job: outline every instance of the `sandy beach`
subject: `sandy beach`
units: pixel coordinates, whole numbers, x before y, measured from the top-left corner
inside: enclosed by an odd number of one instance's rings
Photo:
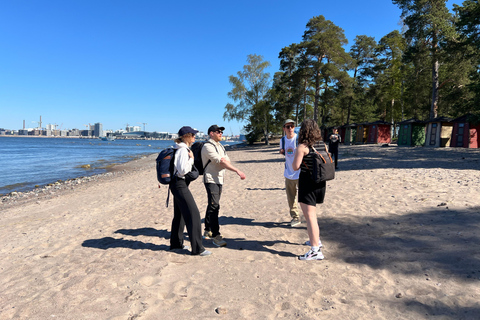
[[[207,257],[190,256],[188,251],[168,252],[173,203],[166,209],[167,186],[157,187],[154,155],[117,166],[115,174],[15,202],[8,201],[0,205],[0,319],[335,319],[480,319],[480,149],[441,149],[367,145],[340,147],[339,166],[335,180],[328,183],[325,204],[316,206],[325,261],[299,261],[296,257],[309,250],[303,243],[307,240],[306,223],[292,228],[284,189],[283,162],[277,145],[239,148],[228,152],[234,164],[248,176],[244,181],[228,171],[221,201],[221,231],[229,246],[217,249],[209,239],[203,245],[214,253]],[[190,187],[203,217],[206,206],[206,189],[199,178]]]

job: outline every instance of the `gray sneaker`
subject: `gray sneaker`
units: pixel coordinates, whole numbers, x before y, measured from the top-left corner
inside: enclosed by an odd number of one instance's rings
[[[217,236],[213,238],[213,244],[219,247],[223,247],[228,245],[227,244],[225,240],[222,239],[224,238],[220,235],[217,235]]]
[[[203,239],[212,239],[213,237],[213,235],[211,231],[209,231],[205,230],[203,235]]]
[[[293,218],[291,221],[291,227],[297,226],[297,225],[301,224],[301,222],[299,218]]]

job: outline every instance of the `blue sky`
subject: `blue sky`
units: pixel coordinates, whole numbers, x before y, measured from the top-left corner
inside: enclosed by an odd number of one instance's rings
[[[212,1],[96,0],[11,0],[0,3],[0,128],[22,129],[24,119],[27,127],[36,127],[41,115],[44,128],[47,123],[62,125],[66,129],[84,129],[85,124],[102,122],[104,129],[122,129],[127,124],[145,126],[147,131],[176,132],[184,124],[206,131],[211,124],[225,125],[227,134],[239,134],[244,124],[223,119],[225,105],[230,102],[227,93],[232,89],[227,77],[242,69],[248,54],[261,55],[272,64],[269,72],[273,75],[279,68],[278,54],[283,47],[300,42],[307,23],[314,16],[323,15],[344,30],[350,46],[357,35],[373,36],[377,40],[395,29],[400,29],[400,10],[388,0],[299,1],[270,0]],[[449,1],[449,6],[460,1]]]

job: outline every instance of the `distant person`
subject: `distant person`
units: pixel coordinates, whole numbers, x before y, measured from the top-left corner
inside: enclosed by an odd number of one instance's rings
[[[209,138],[202,148],[201,152],[203,165],[205,166],[203,178],[204,184],[207,192],[208,200],[205,216],[205,224],[204,239],[213,239],[213,244],[219,247],[222,247],[227,245],[220,232],[219,221],[220,199],[224,182],[225,169],[235,172],[243,181],[246,177],[244,173],[232,165],[229,158],[226,153],[225,149],[221,143],[224,127],[220,127],[216,125],[212,125],[208,129]]]
[[[175,144],[174,149],[176,149],[174,156],[173,177],[170,184],[170,188],[174,198],[174,216],[172,222],[170,244],[170,249],[187,249],[183,244],[183,235],[185,226],[186,226],[191,246],[191,255],[209,256],[211,252],[205,249],[202,243],[201,224],[201,220],[200,213],[193,197],[188,187],[190,182],[190,177],[192,172],[194,160],[192,151],[188,148],[195,142],[195,135],[198,131],[188,126],[183,126],[178,133],[179,138],[175,140]]]
[[[326,182],[315,183],[312,177],[312,172],[306,167],[313,168],[313,163],[314,147],[318,150],[325,149],[324,143],[320,140],[322,139],[321,133],[316,122],[310,119],[308,119],[303,122],[299,132],[299,144],[296,150],[292,167],[295,171],[300,169],[299,182],[298,199],[307,223],[307,229],[309,240],[306,244],[312,247],[305,255],[297,257],[301,260],[321,260],[325,258],[321,250],[322,244],[320,240],[320,233],[316,211],[316,204],[324,202],[326,187]]]
[[[297,195],[298,181],[300,170],[293,170],[292,165],[296,148],[298,143],[297,134],[294,132],[295,128],[295,124],[293,120],[287,119],[284,124],[283,127],[285,134],[282,138],[280,144],[280,150],[279,152],[285,156],[285,170],[284,168],[285,185],[287,200],[289,207],[289,212],[292,220],[289,224],[293,227],[301,223],[297,201]]]
[[[329,151],[333,156],[335,159],[335,167],[337,170],[338,166],[338,151],[339,145],[341,141],[341,137],[338,133],[338,131],[337,129],[333,129],[333,133],[330,135],[329,140]]]

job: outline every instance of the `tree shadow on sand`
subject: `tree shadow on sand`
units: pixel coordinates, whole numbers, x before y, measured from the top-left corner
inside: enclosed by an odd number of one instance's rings
[[[376,145],[360,145],[356,146],[340,146],[338,165],[340,171],[351,170],[365,170],[394,168],[399,169],[409,169],[418,168],[433,169],[437,168],[450,169],[459,169],[463,170],[468,169],[476,170],[480,169],[480,150],[476,149],[452,148],[405,147],[392,146],[388,147],[380,147]]]
[[[425,277],[426,283],[441,282],[454,277],[457,283],[480,284],[480,207],[469,208],[465,210],[449,210],[445,206],[424,212],[413,212],[409,214],[389,218],[363,217],[319,218],[322,242],[326,246],[327,258],[339,260],[351,265],[365,265],[378,270],[388,270],[393,274]],[[468,306],[448,305],[434,299],[422,302],[408,296],[394,302],[390,299],[385,299],[383,305],[398,309],[398,303],[403,304],[409,311],[417,313],[420,319],[428,315],[440,315],[458,319],[478,319],[480,308],[478,304]],[[266,251],[286,257],[294,256],[293,254],[273,251],[275,241],[246,241],[242,239],[228,239],[228,249]],[[271,228],[291,228],[288,223],[257,222],[253,219],[223,217],[222,224],[233,224]],[[286,241],[280,241],[286,244],[296,244]]]
[[[335,253],[336,259],[341,259],[350,264],[364,264],[373,268],[388,269],[394,273],[415,274],[424,273],[429,268],[444,276],[456,277],[464,281],[477,281],[480,276],[480,254],[472,255],[474,248],[480,249],[480,208],[474,208],[464,211],[450,210],[443,208],[419,213],[412,213],[387,219],[385,218],[367,217],[346,219],[324,218],[319,219],[322,239],[325,243],[334,242],[338,245],[339,250]]]

